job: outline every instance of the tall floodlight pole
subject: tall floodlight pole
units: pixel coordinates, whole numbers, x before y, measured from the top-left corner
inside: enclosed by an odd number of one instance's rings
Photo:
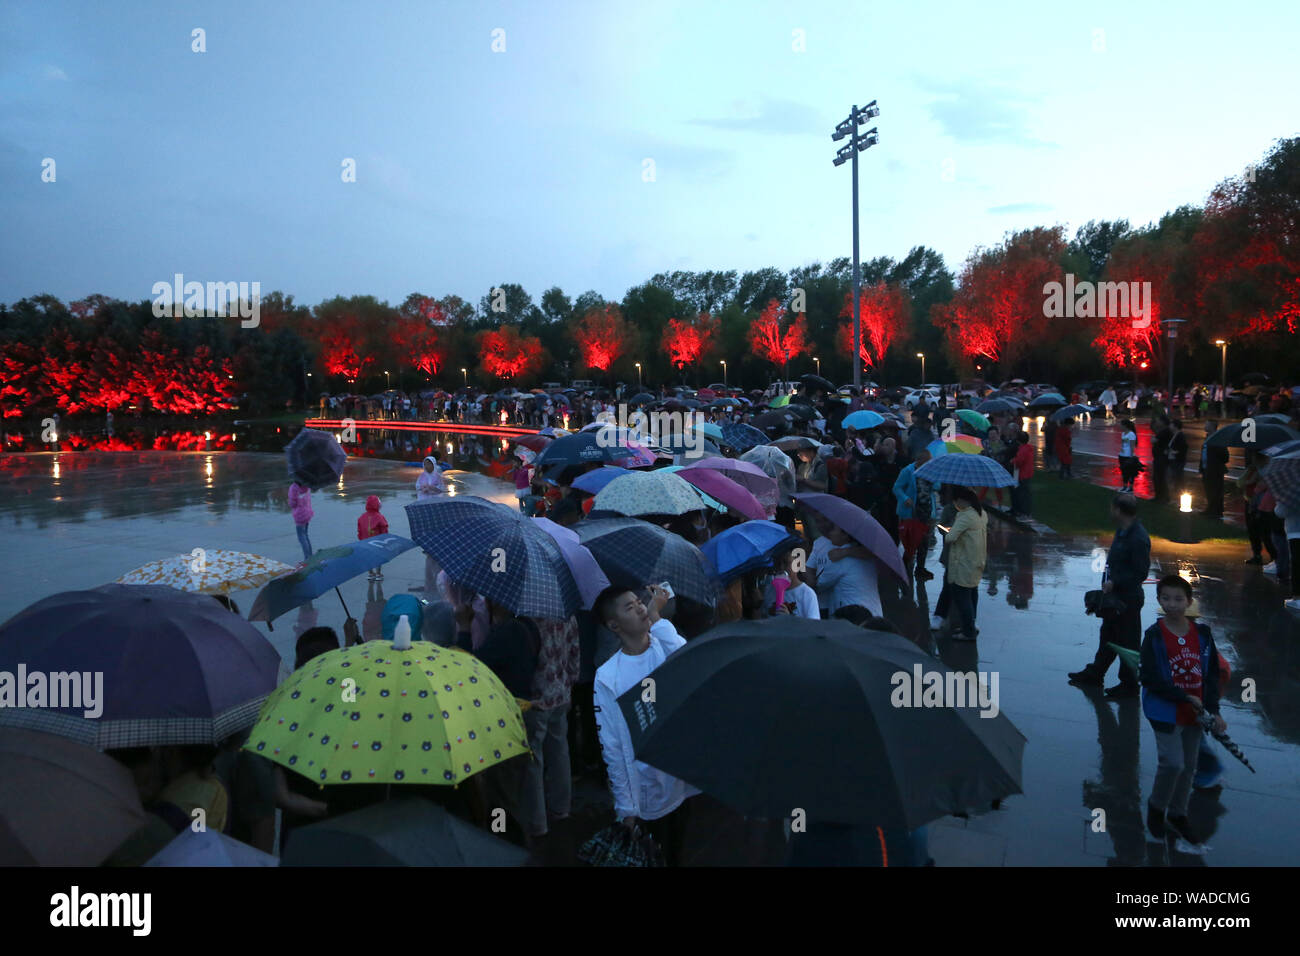
[[[832,135],[833,142],[849,136],[851,142],[840,148],[833,162],[835,166],[841,165],[847,160],[852,159],[853,271],[853,360],[854,386],[860,388],[862,379],[860,314],[859,310],[861,279],[859,260],[858,173],[857,154],[878,142],[877,127],[859,134],[858,126],[879,115],[876,99],[861,110],[854,104],[848,118],[840,123]]]
[[[1168,392],[1166,397],[1170,414],[1173,415],[1173,396],[1174,374],[1175,344],[1177,337],[1178,327],[1188,320],[1174,318],[1163,320],[1168,336]]]

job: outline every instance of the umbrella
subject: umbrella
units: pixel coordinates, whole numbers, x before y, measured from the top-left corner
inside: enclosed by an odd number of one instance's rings
[[[770,445],[780,449],[788,455],[806,449],[816,449],[820,447],[820,443],[808,436],[788,436],[771,441]]]
[[[1300,450],[1300,439],[1286,441],[1270,446],[1259,454],[1269,458],[1274,458],[1282,456],[1288,456]]]
[[[771,566],[773,554],[802,544],[802,539],[792,534],[783,526],[767,520],[751,520],[725,530],[707,541],[701,549],[720,579],[725,582],[749,571]]]
[[[593,495],[597,494],[614,479],[623,475],[631,473],[626,467],[607,465],[579,475],[571,483],[571,487],[575,488]]]
[[[1246,424],[1239,422],[1218,429],[1206,439],[1205,445],[1212,447],[1235,447],[1264,448],[1284,442],[1300,439],[1300,433],[1281,425],[1267,423],[1255,424],[1248,430]]]
[[[1000,414],[1013,412],[1018,413],[1023,411],[1025,403],[1005,398],[994,398],[983,402],[977,406],[976,411],[987,414]]]
[[[582,545],[576,532],[545,517],[533,517],[533,521],[554,539],[578,586],[584,609],[590,609],[603,589],[609,586],[610,582],[589,550]]]
[[[733,622],[695,639],[655,669],[655,702],[647,707],[639,685],[620,698],[636,758],[694,785],[750,817],[779,818],[800,807],[811,821],[913,829],[945,815],[989,806],[990,802],[1020,792],[1024,737],[1003,713],[989,712],[997,697],[979,699],[976,674],[957,675],[902,636],[864,630],[846,622],[782,617],[764,620]]]
[[[718,512],[726,512],[728,508],[719,501],[696,487],[704,506]],[[597,510],[593,508],[591,514],[598,518],[605,517],[622,517],[620,513],[609,510]],[[684,466],[680,465],[668,465],[656,470],[667,473],[674,473],[683,470]]]
[[[982,441],[973,436],[962,434],[957,434],[954,438],[952,442],[947,442],[944,444],[955,444],[964,445],[974,449],[977,453],[982,452],[983,448]]]
[[[873,554],[879,563],[888,569],[902,582],[908,583],[909,579],[898,551],[898,547],[885,529],[867,512],[846,500],[830,494],[811,492],[794,495],[795,500],[828,519]]]
[[[1205,733],[1218,741],[1235,757],[1253,773],[1256,772],[1240,748],[1230,737],[1226,731],[1218,731],[1215,726],[1215,716],[1204,711],[1197,718]]]
[[[593,509],[615,512],[630,517],[642,515],[680,515],[703,509],[703,504],[695,488],[678,475],[662,470],[647,472],[633,472],[614,479],[596,496]]]
[[[540,436],[556,438],[567,436],[571,433],[564,429],[551,426],[546,426],[539,430],[538,435]]]
[[[716,441],[723,441],[723,435],[720,427],[712,422],[703,421],[697,425],[700,432]]]
[[[936,484],[962,485],[970,488],[989,487],[1015,487],[1019,482],[1002,465],[991,458],[982,455],[950,454],[930,461],[915,470],[915,475]]]
[[[851,427],[861,431],[882,425],[885,420],[877,411],[861,409],[845,416],[841,425],[846,428]]]
[[[416,798],[405,798],[378,803],[350,813],[294,829],[286,845],[282,866],[523,866],[527,860],[527,852],[474,825],[466,823],[430,801]]]
[[[460,496],[406,505],[412,538],[445,569],[455,583],[507,607],[515,615],[565,621],[582,604],[579,587],[553,538],[516,509],[473,496]]]
[[[303,428],[285,449],[289,475],[293,479],[303,482],[314,491],[338,480],[343,471],[347,457],[339,442],[329,433],[309,428]]]
[[[796,484],[793,461],[780,449],[767,445],[762,445],[754,448],[743,454],[740,460],[756,465],[777,482],[778,492],[782,499],[786,499],[795,492]]]
[[[991,426],[991,423],[987,417],[979,412],[971,409],[957,409],[956,416],[963,422],[980,432],[987,432]]]
[[[740,399],[729,397],[722,397],[714,400],[711,404],[715,406],[724,407],[734,407],[744,404]]]
[[[820,417],[819,413],[813,406],[798,402],[794,402],[785,409],[786,413],[794,419],[800,421],[810,421]]]
[[[638,589],[646,584],[667,580],[677,594],[704,605],[712,606],[716,599],[716,588],[703,555],[697,547],[663,528],[634,518],[610,518],[580,522],[575,528],[583,545],[591,551],[613,585]]]
[[[783,410],[766,412],[754,417],[753,426],[764,431],[779,429],[788,429],[792,421],[792,417],[787,412]],[[765,436],[764,441],[768,440],[770,436]]]
[[[1300,457],[1293,457],[1290,453],[1280,457],[1273,457],[1261,468],[1261,472],[1275,498],[1285,506],[1289,513],[1300,513]]]
[[[197,832],[188,827],[143,865],[149,867],[274,867],[279,865],[279,860],[274,856],[225,835],[207,829]]]
[[[647,392],[643,392],[634,396],[627,401],[632,404],[645,404],[657,401],[659,397]]]
[[[92,748],[60,736],[4,726],[0,732],[0,866],[28,865],[51,866],[98,866],[146,820],[132,773],[124,765]]]
[[[686,466],[682,471],[689,472],[705,469],[719,472],[752,494],[762,507],[767,517],[773,516],[778,505],[779,493],[777,481],[757,465],[752,462],[726,458],[711,458],[698,461]],[[690,480],[687,475],[682,475],[683,479]]]
[[[592,462],[618,463],[634,455],[634,449],[610,440],[603,432],[592,431],[568,435],[556,440],[539,454],[536,462],[538,466],[554,464],[584,464]]]
[[[1291,419],[1289,415],[1278,413],[1265,413],[1252,416],[1257,423],[1277,424],[1289,427]]]
[[[800,380],[803,385],[810,389],[820,388],[832,393],[836,391],[834,384],[825,378],[815,373],[806,373],[800,376]]]
[[[244,747],[320,785],[384,783],[389,784],[459,785],[474,774],[528,751],[526,731],[517,701],[491,669],[466,651],[416,640],[404,649],[382,639],[326,652],[295,672],[267,699]]]
[[[768,403],[770,408],[778,408],[788,406],[790,402],[790,397],[787,393],[774,398]]]
[[[723,444],[742,453],[757,445],[765,444],[769,439],[766,434],[751,425],[739,423],[728,423],[721,426]]]
[[[704,457],[720,457],[722,453],[718,445],[704,437],[703,433],[697,432],[689,436],[676,433],[662,437],[659,441],[659,448],[670,454],[681,454],[685,457],[693,458]]]
[[[1045,393],[1036,397],[1028,403],[1028,407],[1035,408],[1058,406],[1065,406],[1069,404],[1064,397],[1056,393]]]
[[[210,597],[157,586],[109,584],[92,589],[54,594],[24,609],[0,627],[0,672],[41,674],[67,673],[84,679],[59,684],[61,706],[54,707],[55,682],[52,678],[45,706],[0,707],[0,724],[57,734],[100,749],[176,744],[217,744],[250,725],[263,701],[275,687],[281,661],[279,653],[258,630]]]
[[[515,437],[511,439],[514,443],[539,454],[552,444],[554,439],[540,434]]]
[[[937,439],[928,444],[926,450],[930,453],[932,459],[946,455],[950,453],[947,443]]]
[[[401,554],[415,547],[415,542],[396,534],[387,533],[340,546],[317,550],[302,566],[270,582],[259,593],[249,613],[249,621],[270,621],[334,588],[343,602],[338,586],[362,573],[381,566]],[[351,614],[344,603],[345,613]]]
[[[193,552],[151,562],[119,577],[115,583],[166,585],[180,590],[208,594],[224,594],[230,591],[261,586],[280,575],[293,570],[292,566],[270,558],[248,553],[217,549],[197,549]]]
[[[1055,422],[1059,422],[1070,419],[1082,414],[1090,414],[1098,410],[1094,407],[1080,404],[1072,404],[1058,410],[1051,415],[1049,419]]]
[[[961,454],[978,455],[982,454],[982,447],[979,445],[974,445],[967,442],[953,440],[955,441],[944,442],[945,449],[950,453]]]
[[[761,520],[769,517],[764,507],[753,494],[725,472],[713,469],[693,468],[682,467],[676,472],[684,480],[696,488],[702,495],[706,495],[727,508],[747,518]]]

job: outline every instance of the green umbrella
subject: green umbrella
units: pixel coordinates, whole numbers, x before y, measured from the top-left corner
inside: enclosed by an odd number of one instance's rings
[[[992,424],[986,416],[972,409],[958,409],[955,415],[964,422],[980,432],[987,432]]]
[[[769,407],[774,408],[787,406],[790,401],[790,395],[782,395],[776,398],[775,398],[769,402]]]
[[[1108,642],[1108,647],[1117,653],[1123,664],[1129,667],[1136,673],[1140,671],[1140,650],[1122,647],[1112,642]]]

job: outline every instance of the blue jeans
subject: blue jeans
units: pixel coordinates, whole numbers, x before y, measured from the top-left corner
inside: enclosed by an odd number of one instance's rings
[[[297,536],[304,553],[304,560],[310,559],[312,555],[312,547],[308,535],[308,524],[297,524],[296,527]]]

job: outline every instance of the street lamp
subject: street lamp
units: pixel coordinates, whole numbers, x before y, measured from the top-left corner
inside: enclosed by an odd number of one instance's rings
[[[1221,348],[1221,376],[1220,409],[1220,419],[1226,417],[1226,350],[1228,342],[1222,339],[1217,339],[1213,343]]]
[[[724,387],[728,386],[727,385],[727,362],[722,359],[721,363],[724,375]]]
[[[391,387],[391,377],[389,372],[385,369],[384,373],[386,377],[386,387]]]
[[[921,361],[921,380],[920,384],[924,387],[926,378],[925,371],[925,356],[923,352],[917,352],[916,355]]]
[[[641,371],[642,367],[640,362],[635,363],[638,375],[638,387],[642,387],[642,373]]]
[[[1169,340],[1168,353],[1168,377],[1167,408],[1172,416],[1173,410],[1173,389],[1174,375],[1175,341],[1177,337],[1177,330],[1179,325],[1184,324],[1186,320],[1175,318],[1163,320],[1162,324],[1166,326]]]
[[[820,361],[819,357],[814,357],[814,361],[816,364],[816,372],[820,377]]]
[[[464,377],[464,383],[467,388],[467,384],[468,386],[467,369],[463,367],[461,370]]]
[[[838,166],[851,158],[852,164],[853,267],[853,330],[854,386],[861,387],[861,363],[857,358],[861,353],[861,327],[859,310],[861,279],[859,260],[858,199],[858,169],[857,154],[878,142],[876,126],[860,134],[857,128],[868,120],[879,115],[875,99],[860,110],[853,104],[848,118],[838,124],[832,136],[834,142],[849,136],[851,141],[837,152],[833,165]]]

